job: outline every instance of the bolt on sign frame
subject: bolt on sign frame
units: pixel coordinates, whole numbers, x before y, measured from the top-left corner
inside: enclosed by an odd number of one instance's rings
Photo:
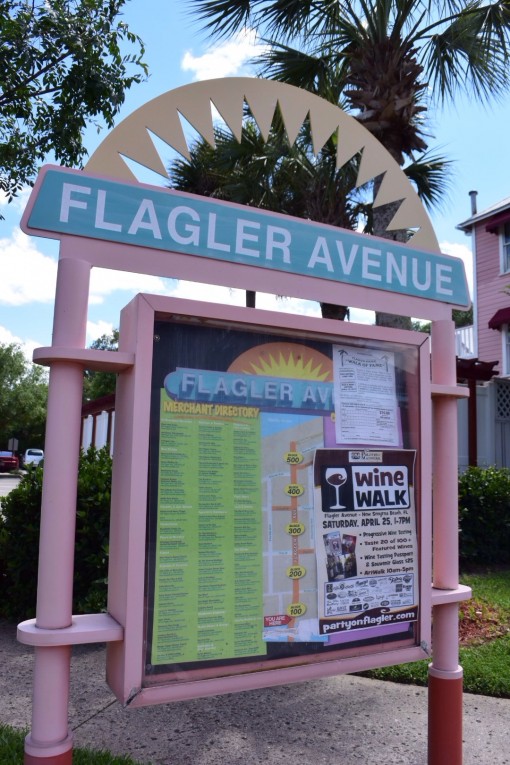
[[[67,726],[70,647],[73,643],[108,642],[108,681],[121,701],[132,706],[273,685],[421,658],[430,654],[430,614],[434,609],[434,638],[429,676],[429,765],[459,765],[462,761],[462,671],[458,664],[458,602],[471,594],[458,584],[456,399],[465,392],[456,386],[452,309],[469,303],[462,262],[440,254],[420,204],[403,183],[400,169],[360,126],[337,109],[309,94],[277,83],[235,79],[178,89],[119,126],[113,154],[111,133],[104,143],[111,166],[99,151],[84,174],[50,166],[41,172],[21,224],[27,233],[61,239],[52,347],[35,350],[33,360],[51,366],[36,619],[18,625],[19,640],[35,646],[32,727],[25,744],[25,764],[69,765],[73,742]],[[210,114],[212,99],[229,124],[247,99],[263,132],[278,100],[290,138],[309,113],[317,146],[331,134],[332,118],[343,131],[338,164],[363,149],[362,176],[366,180],[385,173],[377,204],[403,198],[396,225],[418,229],[408,246],[308,222],[126,181],[119,152],[130,157],[137,130],[149,128],[167,98],[195,125],[204,119],[203,96]],[[90,270],[96,266],[273,292],[432,320],[432,342],[417,333],[141,295],[122,311],[118,354],[84,349]],[[108,614],[72,616],[74,524],[83,368],[118,371]],[[143,163],[155,169],[149,142],[137,142]],[[379,407],[374,400],[374,374],[380,382]],[[213,587],[215,604],[206,604]]]

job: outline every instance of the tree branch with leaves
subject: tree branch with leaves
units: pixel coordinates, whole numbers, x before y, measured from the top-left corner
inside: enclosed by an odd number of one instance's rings
[[[129,88],[145,79],[148,70],[143,60],[144,46],[139,37],[132,32],[122,18],[124,0],[0,0],[0,190],[6,194],[9,201],[25,186],[32,182],[40,166],[50,154],[63,165],[79,166],[87,153],[82,138],[87,125],[112,127]]]

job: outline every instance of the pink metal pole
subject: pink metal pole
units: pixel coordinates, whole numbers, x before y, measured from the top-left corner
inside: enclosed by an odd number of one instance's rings
[[[428,765],[462,765],[462,670],[459,665],[458,640],[458,603],[448,603],[435,606],[433,612],[433,661],[429,668],[429,735]],[[433,586],[439,589],[456,589],[458,585],[458,500],[457,398],[445,395],[434,398],[433,418]],[[432,382],[452,388],[456,387],[455,331],[453,321],[441,320],[432,323]]]
[[[74,560],[76,500],[79,451],[83,370],[76,362],[53,362],[50,372],[45,450],[45,460],[41,514],[36,627],[56,630],[70,626],[72,619],[72,595]],[[72,737],[68,730],[68,702],[71,652],[69,646],[36,647],[33,683],[32,726],[25,742],[25,765],[72,765]],[[58,267],[52,347],[85,348],[90,264],[62,257]]]

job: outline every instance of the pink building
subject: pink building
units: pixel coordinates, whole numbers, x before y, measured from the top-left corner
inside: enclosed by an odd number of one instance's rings
[[[460,403],[459,418],[459,465],[462,470],[467,464],[485,466],[510,467],[510,196],[479,213],[477,209],[477,192],[471,192],[471,217],[458,225],[459,229],[471,236],[474,267],[474,317],[473,338],[467,354],[458,346],[457,352],[460,363],[469,364],[474,357],[488,372],[487,378],[477,377],[477,384],[472,383],[469,418],[469,459],[466,461],[466,448],[462,446],[468,441],[465,431],[466,416],[462,409],[466,407],[465,401]],[[458,329],[458,341],[464,339],[471,328]],[[474,404],[476,390],[476,407]]]
[[[485,361],[499,361],[497,367],[500,377],[510,377],[510,197],[499,202],[481,212],[476,211],[476,192],[471,192],[472,216],[458,225],[459,229],[472,236],[472,244],[474,264],[474,296],[475,356]]]

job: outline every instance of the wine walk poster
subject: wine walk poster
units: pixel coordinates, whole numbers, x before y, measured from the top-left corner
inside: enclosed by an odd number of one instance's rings
[[[146,666],[151,673],[329,651],[341,642],[379,640],[388,633],[384,613],[396,613],[396,598],[402,606],[416,606],[417,556],[412,463],[406,450],[389,450],[387,457],[378,442],[410,438],[406,388],[417,375],[404,348],[391,351],[385,408],[391,411],[391,427],[381,410],[367,403],[375,395],[371,388],[358,402],[363,407],[359,436],[355,437],[352,386],[348,385],[348,416],[343,414],[341,359],[361,349],[313,339],[290,341],[288,337],[224,326],[197,326],[189,322],[156,321],[151,405]],[[355,473],[350,462],[354,453],[365,453],[357,447],[365,434],[377,434],[377,448]],[[340,626],[347,617],[379,613],[381,618],[339,640]],[[337,416],[347,417],[357,452],[341,449]],[[347,486],[359,479],[358,492],[349,499],[360,507],[335,508],[348,491],[339,478],[347,471]],[[370,348],[366,358],[372,364],[389,349]],[[377,495],[374,483],[377,471],[384,466],[384,484]],[[409,623],[400,622],[399,635],[409,634]],[[387,578],[400,576],[402,591]],[[358,384],[367,388],[357,370]]]
[[[318,606],[321,635],[341,635],[369,627],[416,621],[418,617],[418,559],[416,517],[414,494],[415,451],[366,449],[320,449],[315,452],[314,466],[316,511],[315,515],[316,535],[323,543],[317,545],[318,588]]]

